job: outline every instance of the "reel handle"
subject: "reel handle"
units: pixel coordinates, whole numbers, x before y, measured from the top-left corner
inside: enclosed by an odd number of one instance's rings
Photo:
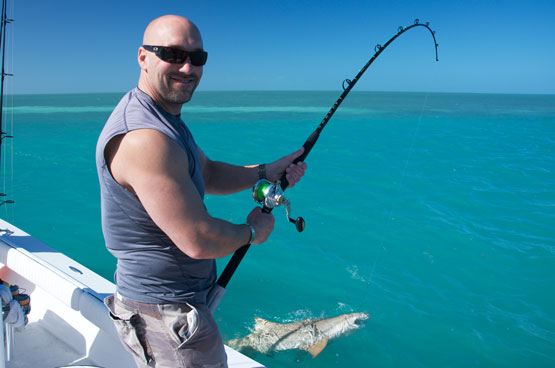
[[[288,217],[289,222],[294,223],[298,232],[302,232],[305,228],[305,222],[303,218],[299,216],[296,220],[295,220],[290,217]],[[269,214],[271,213],[273,209],[263,206],[262,208],[262,212],[265,213]]]
[[[289,222],[294,223],[298,232],[302,232],[305,228],[305,222],[303,218],[301,217],[299,217],[295,220],[291,218],[288,218]]]
[[[290,217],[288,217],[289,222],[294,223],[298,232],[302,232],[305,228],[305,222],[303,218],[299,216],[296,220],[295,220]],[[272,209],[264,206],[262,208],[262,212],[265,213],[270,214],[272,211]]]

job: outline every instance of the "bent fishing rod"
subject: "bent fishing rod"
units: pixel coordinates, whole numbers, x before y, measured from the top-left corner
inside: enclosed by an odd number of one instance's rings
[[[401,35],[411,29],[417,27],[423,27],[427,29],[433,38],[435,50],[436,61],[438,61],[438,44],[435,37],[435,32],[429,27],[429,23],[420,23],[417,18],[412,25],[405,27],[399,27],[397,33],[392,37],[383,45],[376,45],[374,54],[352,80],[346,79],[343,82],[343,92],[331,108],[315,131],[309,137],[303,145],[304,151],[301,156],[295,159],[293,163],[304,161],[317,141],[322,131],[348,94],[360,78],[375,60],[391,43]],[[263,211],[270,213],[272,209],[284,203],[288,220],[296,225],[297,231],[304,231],[304,220],[300,216],[296,220],[289,217],[290,209],[289,201],[283,195],[289,184],[285,172],[280,180],[275,183],[263,179],[257,182],[253,189],[253,199],[258,203],[263,205]],[[218,286],[225,288],[251,245],[247,244],[236,251],[217,281]]]

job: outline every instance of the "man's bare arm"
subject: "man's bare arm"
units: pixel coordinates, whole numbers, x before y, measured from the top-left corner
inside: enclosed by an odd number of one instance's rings
[[[227,256],[248,242],[250,237],[250,228],[246,225],[238,225],[210,216],[203,205],[202,200],[188,173],[188,161],[186,153],[177,143],[158,131],[149,129],[141,129],[126,133],[115,148],[111,145],[106,149],[107,160],[114,179],[137,196],[153,220],[185,254],[193,258],[217,258]],[[257,230],[256,243],[265,241],[273,228],[273,219],[255,209],[249,216],[249,220]]]
[[[258,165],[237,166],[223,162],[210,160],[199,147],[199,157],[201,162],[206,192],[210,194],[223,195],[235,193],[252,187],[259,178],[258,173]],[[279,180],[284,172],[287,174],[287,178],[289,182],[289,187],[293,187],[300,179],[303,175],[307,167],[305,163],[301,162],[296,165],[292,164],[293,160],[301,155],[304,150],[302,149],[266,165],[267,177],[270,181],[275,181]]]

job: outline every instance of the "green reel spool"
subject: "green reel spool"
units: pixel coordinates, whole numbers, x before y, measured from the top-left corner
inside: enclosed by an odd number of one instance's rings
[[[280,182],[278,181],[274,183],[266,179],[262,179],[257,181],[252,190],[252,196],[254,201],[262,205],[268,211],[283,204],[286,210],[286,214],[288,221],[295,224],[297,231],[302,232],[306,226],[303,218],[299,217],[295,220],[290,217],[291,206],[289,200],[284,197],[284,193],[280,186]]]

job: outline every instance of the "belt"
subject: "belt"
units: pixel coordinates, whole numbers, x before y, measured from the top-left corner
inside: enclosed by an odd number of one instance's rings
[[[187,313],[192,310],[191,306],[186,303],[159,303],[161,304],[153,303],[147,303],[135,301],[124,297],[116,292],[114,294],[116,299],[126,307],[151,316],[155,318],[160,318],[160,308],[164,309],[167,306],[179,306],[183,308],[183,312]]]

